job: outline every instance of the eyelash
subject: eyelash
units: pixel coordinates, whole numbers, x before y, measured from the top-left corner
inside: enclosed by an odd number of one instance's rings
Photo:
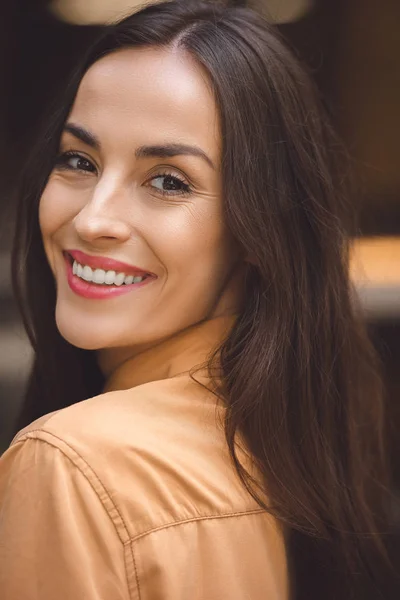
[[[54,166],[60,170],[66,170],[74,172],[80,171],[79,172],[87,174],[96,171],[96,168],[88,158],[81,154],[73,151],[68,151],[58,155]],[[192,188],[186,181],[175,173],[167,172],[159,172],[161,173],[156,173],[149,178],[146,183],[161,177],[170,178],[174,182],[178,182],[182,189],[176,190],[169,190],[169,191],[157,189],[151,186],[160,196],[189,196],[192,192]],[[80,168],[79,167],[75,168],[68,164],[68,159],[75,158],[85,161],[94,169],[92,170]]]
[[[61,153],[56,159],[55,163],[55,167],[60,170],[79,171],[85,173],[92,172],[84,169],[71,167],[68,163],[68,159],[75,158],[85,161],[92,166],[95,171],[96,169],[90,160],[83,155],[79,153],[72,151],[66,151],[68,152]]]

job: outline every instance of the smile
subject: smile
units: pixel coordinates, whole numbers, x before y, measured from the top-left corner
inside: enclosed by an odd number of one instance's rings
[[[67,270],[67,279],[70,289],[76,294],[85,298],[92,299],[104,299],[121,295],[142,287],[155,280],[156,276],[152,274],[131,266],[125,263],[104,257],[90,256],[78,251],[71,251],[63,252]]]
[[[72,271],[74,275],[88,282],[92,282],[96,284],[114,285],[118,286],[136,284],[141,282],[146,276],[139,276],[135,277],[132,275],[125,275],[125,273],[117,272],[113,270],[93,269],[86,265],[82,265],[75,260],[74,259]]]

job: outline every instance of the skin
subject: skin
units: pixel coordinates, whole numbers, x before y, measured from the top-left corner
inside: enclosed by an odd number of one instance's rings
[[[56,321],[61,335],[76,347],[98,351],[100,364],[106,375],[137,353],[182,330],[207,318],[234,313],[240,300],[241,278],[238,250],[224,223],[220,166],[221,144],[218,111],[206,75],[190,56],[179,49],[123,49],[96,62],[84,76],[67,122],[81,127],[97,138],[100,148],[94,148],[66,130],[62,136],[59,153],[76,152],[83,158],[69,156],[54,168],[40,202],[39,218],[46,254],[57,285]],[[91,255],[113,258],[153,273],[158,277],[147,285],[115,298],[98,300],[81,298],[68,287],[63,250],[77,249]],[[208,157],[181,154],[174,156],[136,156],[137,149],[145,145],[177,144],[191,145],[199,149]],[[170,180],[165,175],[176,177],[190,186],[190,192],[184,191],[179,180],[167,196],[162,194]]]

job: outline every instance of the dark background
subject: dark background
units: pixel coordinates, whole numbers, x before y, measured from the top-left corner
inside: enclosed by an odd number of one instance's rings
[[[354,200],[359,215],[360,233],[364,236],[400,236],[400,0],[315,0],[312,9],[298,21],[278,25],[298,55],[309,65],[335,123],[350,152],[359,185]],[[15,0],[4,3],[0,9],[0,271],[0,453],[9,442],[13,421],[17,413],[31,357],[12,296],[8,271],[13,218],[15,209],[12,191],[34,137],[36,128],[48,110],[52,99],[68,78],[69,73],[87,45],[97,34],[100,27],[69,25],[50,15],[45,0]],[[396,479],[395,488],[400,488],[400,283],[398,280],[399,310],[389,318],[378,314],[368,318],[368,325],[383,362],[388,402],[389,441]],[[393,503],[394,529],[399,528],[400,519],[398,503]]]

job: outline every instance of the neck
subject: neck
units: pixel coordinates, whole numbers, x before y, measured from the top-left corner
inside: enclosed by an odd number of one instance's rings
[[[119,370],[125,363],[129,363],[137,357],[154,349],[181,335],[185,332],[191,330],[202,323],[216,319],[225,318],[232,320],[233,316],[237,314],[240,308],[242,301],[244,273],[243,265],[235,265],[223,286],[220,294],[216,300],[215,304],[204,319],[187,327],[179,329],[172,333],[163,336],[150,342],[134,345],[127,347],[106,348],[98,351],[97,354],[98,363],[107,381],[113,377],[115,372]]]
[[[179,337],[204,323],[217,319],[226,318],[230,321],[236,314],[236,310],[228,310],[216,315],[213,314],[205,319],[197,322],[189,326],[174,332],[149,343],[145,343],[127,347],[123,347],[107,348],[97,351],[97,362],[106,380],[113,376],[113,373],[126,363],[147,352],[157,348],[158,346],[163,345],[169,341]]]
[[[117,362],[115,368],[110,370],[104,391],[112,391],[120,389],[128,389],[152,381],[170,378],[188,372],[195,367],[204,365],[213,352],[219,347],[226,337],[233,325],[236,317],[231,314],[211,318],[193,325],[155,343],[134,351],[127,351],[123,356],[122,349],[119,358],[124,357]],[[100,359],[104,359],[103,353]],[[105,366],[109,368],[111,363]]]
[[[103,374],[107,380],[121,367],[127,362],[132,361],[136,357],[149,350],[156,347],[173,336],[167,336],[156,341],[125,347],[105,348],[97,351],[97,362]]]

